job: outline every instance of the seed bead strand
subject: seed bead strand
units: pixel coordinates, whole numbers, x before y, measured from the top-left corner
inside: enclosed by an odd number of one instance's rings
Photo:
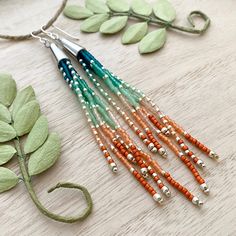
[[[73,89],[77,96],[79,101],[80,102],[85,113],[87,118],[87,121],[98,145],[99,145],[99,147],[111,168],[113,172],[117,172],[117,166],[116,164],[110,155],[107,149],[104,144],[103,144],[93,123],[92,122],[90,115],[88,111],[88,107],[85,105],[85,101],[83,97],[82,93],[79,87],[79,84],[76,77],[70,80],[66,77],[66,73],[63,68],[64,67],[60,67],[60,71],[61,71],[64,77],[64,78],[69,85],[70,88]],[[75,76],[77,74],[76,73],[73,69],[72,65],[71,65],[70,61],[66,61],[66,65],[67,65],[71,75]]]
[[[167,133],[168,132],[171,131],[172,136],[174,136],[175,140],[178,145],[185,153],[187,155],[191,158],[193,162],[197,164],[199,167],[204,168],[205,166],[204,162],[195,155],[188,147],[181,138],[180,138],[172,127],[173,126],[169,126],[169,129],[166,128],[167,132],[164,132],[163,131],[163,127],[165,127],[161,124],[160,123],[154,115],[148,113],[144,107],[141,110],[144,114],[152,123],[156,128],[160,130],[161,128],[162,133],[168,134]],[[168,136],[170,135],[166,135]]]
[[[151,130],[151,127],[145,122],[143,120],[139,115],[135,109],[133,109],[132,112],[132,114],[141,127],[145,130],[145,132],[148,137],[154,144],[156,148],[157,148],[160,155],[165,158],[167,157],[167,153],[165,149],[162,146],[157,140],[154,136]]]
[[[144,163],[141,157],[140,152],[127,133],[121,128],[120,127],[117,131],[121,136],[126,144],[128,145],[129,149],[134,157],[136,161],[136,162],[139,166],[141,168],[141,172],[142,174],[145,178],[149,176],[147,175],[148,171],[148,167],[145,162]]]
[[[87,120],[94,135],[96,141],[106,160],[109,165],[110,166],[112,171],[115,173],[118,171],[117,165],[110,155],[106,147],[103,143],[97,131],[97,130],[92,122],[90,115],[88,111],[88,106],[86,106],[87,110],[83,109],[85,110],[86,117],[87,115]],[[77,90],[76,92],[78,96],[79,100],[82,103],[80,104],[84,104],[85,101],[84,100],[81,92],[77,92],[80,90]]]
[[[112,151],[125,166],[133,175],[136,179],[151,195],[156,202],[161,203],[163,202],[163,199],[154,189],[140,174],[132,165],[133,164],[129,163],[128,158],[123,155],[122,153],[121,146],[122,146],[118,141],[118,146],[115,141],[112,143],[116,146],[114,146],[110,144],[110,147]],[[114,138],[114,134],[105,127],[102,128],[104,129],[100,130],[105,133],[103,134],[107,136],[105,137]]]
[[[93,69],[93,65],[94,61],[92,59],[90,66],[98,76],[98,77],[102,78],[105,77],[104,80],[105,82],[111,90],[114,93],[119,96],[120,96],[119,91],[116,86],[116,81],[114,84],[110,84],[110,86],[109,87],[109,83],[112,83],[112,81],[107,80],[106,74],[104,72],[104,68],[99,66],[99,64],[95,64]],[[199,200],[194,197],[184,188],[183,187],[183,192],[187,198],[188,197],[192,200],[194,204],[200,205],[200,204]],[[167,180],[174,186],[178,186],[178,182],[177,184],[168,173],[168,175],[164,175],[163,171],[162,173],[165,178],[169,178]],[[129,102],[134,102],[135,104],[137,96],[135,95],[134,94],[132,98],[129,98]],[[144,97],[145,99],[145,94],[139,101],[143,102],[142,101]],[[177,150],[179,153],[178,147]],[[176,148],[175,145],[174,147]],[[135,100],[132,100],[133,99]]]
[[[210,157],[215,159],[219,159],[219,156],[214,152],[208,148],[203,144],[197,140],[197,139],[193,137],[186,131],[181,127],[178,125],[171,119],[167,116],[166,117],[166,118],[169,122],[175,129],[178,133],[184,136],[187,140],[198,148],[203,152],[204,152]]]
[[[146,174],[149,173],[150,175],[157,184],[158,186],[167,197],[170,197],[170,193],[169,188],[164,185],[160,179],[157,173],[153,170],[151,166],[147,165],[143,158],[142,159],[143,155],[149,156],[148,157],[150,161],[151,157],[147,154],[143,152],[141,154],[141,150],[138,149],[129,136],[122,128],[120,128],[117,130],[123,137],[123,141],[124,139],[125,143],[128,143],[128,145],[132,151],[131,152],[135,158],[136,161],[139,166],[140,166],[141,170],[143,176],[146,177]]]
[[[159,136],[162,141],[166,143],[169,147],[175,154],[175,155],[181,159],[181,160],[191,172],[194,177],[199,184],[202,191],[207,194],[209,193],[209,189],[205,181],[200,175],[196,168],[194,166],[185,155],[181,152],[179,150],[172,142],[172,141],[160,132],[158,136]]]
[[[156,127],[157,135],[160,139],[161,140],[165,143],[166,143],[169,148],[174,152],[176,156],[180,158],[181,160],[191,172],[194,177],[199,184],[202,191],[207,194],[209,193],[209,189],[203,178],[202,178],[197,170],[189,160],[182,152],[180,152],[178,148],[172,142],[170,138],[169,138],[165,135],[159,130]]]
[[[172,126],[168,124],[168,121],[163,115],[160,111],[159,107],[154,103],[152,102],[150,98],[146,97],[146,95],[139,90],[134,87],[135,86],[131,86],[126,82],[125,82],[118,77],[111,73],[112,75],[116,77],[116,79],[120,81],[122,85],[123,86],[138,94],[139,94],[140,97],[139,102],[142,103],[148,103],[149,106],[150,104],[152,108],[156,111],[163,122],[167,127],[169,130],[171,127]],[[197,140],[198,139],[193,138],[190,134],[185,131],[183,131],[183,134],[187,140],[188,140],[204,152],[205,152],[212,158],[218,159],[219,157],[216,153],[212,151],[204,145]],[[201,163],[201,160],[200,161]],[[201,167],[201,164],[200,165]]]
[[[161,180],[157,173],[161,174],[161,176],[163,171],[157,162],[151,158],[151,156],[147,154],[142,151],[140,151],[140,154],[142,158],[148,167],[148,172],[153,179],[157,184],[160,190],[168,197],[172,196],[171,195],[171,193],[169,189]]]
[[[131,107],[130,104],[128,104],[125,98],[121,95],[122,96],[119,96],[124,105],[130,110],[132,114],[136,121],[145,132],[150,141],[151,141],[158,151],[161,156],[163,157],[167,157],[167,153],[165,149],[162,146],[155,138],[152,133],[150,129],[147,125],[137,113],[136,110]],[[141,133],[141,135],[143,134],[142,132],[138,134],[140,135]]]
[[[124,120],[129,126],[138,136],[149,149],[152,152],[157,152],[157,150],[154,146],[154,144],[150,142],[146,136],[147,135],[144,135],[134,123],[131,119],[127,114],[127,113],[122,110],[117,104],[109,95],[102,87],[101,85],[96,78],[95,78],[86,65],[81,58],[79,61],[85,71],[87,75],[90,80],[98,90],[103,97],[107,100],[110,105],[114,107],[117,112],[122,116]],[[141,132],[141,136],[140,134]]]
[[[111,168],[114,173],[116,173],[118,170],[117,164],[115,162],[112,158],[108,150],[104,144],[101,140],[101,139],[98,134],[98,131],[93,127],[91,127],[93,133],[95,137],[99,147],[103,154],[107,162]]]
[[[140,169],[142,174],[144,178],[147,178],[147,173],[150,173],[154,180],[158,183],[158,187],[168,196],[167,190],[168,188],[163,185],[160,181],[156,173],[154,173],[154,172],[150,166],[149,166],[142,160],[140,151],[138,150],[133,142],[130,138],[129,135],[122,129],[120,128],[116,131],[121,134],[121,136],[126,144],[128,144],[129,149],[134,157],[136,162],[141,169]],[[126,155],[125,151],[122,151],[122,148],[126,149],[124,148],[126,147],[117,146],[119,145],[116,139],[113,143],[123,155]],[[111,130],[108,129],[107,133],[112,139],[112,134]],[[128,151],[127,148],[126,151]],[[114,141],[114,138],[113,139]]]
[[[204,162],[200,159],[190,150],[189,149],[188,147],[180,137],[175,133],[173,135],[173,128],[172,130],[172,134],[175,138],[176,142],[182,150],[183,151],[184,151],[186,155],[190,157],[194,163],[196,163],[199,167],[204,168],[205,166]],[[159,123],[154,115],[151,115],[149,114],[147,115],[149,119],[158,130],[160,126],[156,124]]]
[[[196,205],[200,206],[203,205],[203,202],[199,200],[199,198],[193,195],[190,191],[175,180],[174,180],[170,174],[166,172],[163,176],[165,177],[168,182],[185,196],[188,200],[192,201],[193,204]]]
[[[101,129],[104,134],[105,135],[109,138],[115,147],[119,150],[121,154],[127,158],[129,160],[133,162],[135,161],[135,158],[133,156],[120,141],[117,140],[117,138],[107,126],[103,125],[101,125]]]
[[[195,196],[186,188],[179,183],[167,172],[162,169],[156,161],[151,158],[147,155],[143,153],[143,157],[149,165],[153,167],[154,171],[155,170],[163,176],[173,187],[179,191],[190,201],[195,205],[201,206],[203,203],[203,202],[199,200],[199,198]]]
[[[137,149],[133,146],[130,148],[132,148],[135,159],[138,165],[141,169],[142,176],[144,176],[140,179],[140,183],[152,194],[154,194],[152,191],[153,188],[145,181],[145,182],[143,181],[146,176],[147,176],[147,172],[149,172],[153,174],[154,177],[155,175],[155,174],[153,170],[149,168],[148,167],[145,162],[143,162],[138,154],[136,153],[138,155],[135,155],[135,150],[133,149]],[[113,149],[119,150],[116,152],[116,156],[117,154],[119,159],[121,154],[122,157],[126,156],[126,162],[130,161],[129,160],[126,155],[125,150],[121,143],[120,143],[116,140],[112,143],[116,146],[112,149],[115,150]],[[168,191],[165,191],[169,189],[168,188],[160,183],[159,181],[158,184],[159,184],[158,187],[163,189],[161,190],[168,196],[169,196]],[[163,200],[159,194],[155,193],[153,196],[154,200],[158,201],[160,204]],[[133,172],[133,175],[138,179],[140,178],[140,174],[135,172]],[[107,133],[107,135],[111,137],[109,138],[112,138],[112,133],[108,128]],[[158,181],[157,177],[155,177],[154,180]],[[128,165],[132,166],[131,164]]]
[[[123,155],[114,147],[113,146],[113,151],[114,153],[118,158],[132,174],[136,179],[145,189],[152,197],[154,200],[160,204],[163,202],[163,199],[160,194],[158,194],[155,190],[141,175]]]
[[[95,60],[91,60],[89,63],[91,64],[89,65],[95,72],[100,78],[103,78],[103,80],[112,91],[115,94],[120,98],[122,98],[123,97],[121,92],[119,91],[121,91],[125,92],[122,89],[122,85],[119,86],[119,88],[115,87],[109,79],[109,74],[106,74],[106,73],[103,67],[101,68],[93,61]],[[162,148],[160,144],[156,141],[152,135],[152,139],[154,139],[155,140],[154,147],[158,147],[159,145],[159,151],[164,157],[166,154],[164,148]],[[87,63],[83,63],[83,66],[87,65],[85,64]],[[95,83],[100,86],[100,85],[99,83]],[[129,98],[132,100],[130,96]],[[153,145],[152,143],[150,146]],[[125,99],[122,100],[125,101]],[[155,145],[156,143],[156,146]]]
[[[187,155],[192,159],[194,163],[196,163],[199,167],[204,168],[205,166],[204,162],[197,157],[196,156],[189,148],[185,143],[179,136],[172,126],[171,126],[168,121],[168,123],[165,121],[167,121],[164,117],[166,116],[161,116],[163,121],[163,123],[164,121],[166,125],[167,124],[172,136],[174,137],[176,141],[179,146],[185,153]]]
[[[210,157],[214,159],[218,159],[219,157],[216,153],[212,151],[196,139],[192,137],[189,133],[184,130],[172,120],[168,117],[162,112],[161,112],[159,107],[153,102],[152,102],[150,98],[146,97],[145,98],[145,102],[150,104],[153,109],[158,115],[163,122],[167,127],[169,129],[175,126],[176,131],[181,134],[191,143],[204,152]]]
[[[145,107],[141,107],[140,111],[144,114],[144,116],[148,118],[156,128],[160,130],[161,132],[167,136],[170,136],[170,132],[167,128],[167,127],[160,123],[154,116],[155,115],[152,115],[147,111]]]
[[[184,163],[189,169],[192,173],[195,178],[200,185],[201,190],[205,193],[209,193],[209,189],[205,182],[205,181],[200,175],[193,165],[192,164],[188,159],[188,158],[184,156],[182,152],[179,152],[179,151],[171,141],[169,140],[159,131],[158,134],[159,132],[158,136],[165,142]],[[151,103],[152,107],[157,111],[160,118],[164,124],[166,127],[167,125],[167,129],[171,131],[171,134],[175,136],[177,143],[180,138],[176,134],[171,125],[169,125],[167,120],[162,117],[164,117],[160,111],[160,109],[153,103],[152,103],[150,99],[146,97],[142,94],[143,99],[144,98],[146,98],[147,101]],[[199,166],[203,167],[204,165],[203,161],[197,159],[195,155],[193,156],[191,155],[192,158],[197,162]],[[188,148],[185,144],[180,146],[180,144],[178,143],[181,148],[183,147],[189,156],[189,154],[192,154],[192,152],[190,152]],[[141,91],[137,91],[133,86],[133,90],[139,92]],[[167,130],[164,131],[167,132]]]

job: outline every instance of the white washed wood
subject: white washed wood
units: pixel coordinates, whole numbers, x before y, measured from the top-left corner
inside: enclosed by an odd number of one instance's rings
[[[200,210],[194,207],[179,194],[172,189],[173,195],[162,207],[158,207],[127,171],[119,164],[119,172],[116,177],[111,173],[97,148],[75,97],[65,85],[50,52],[34,40],[15,43],[4,41],[0,41],[0,70],[12,73],[20,89],[30,84],[35,88],[37,96],[50,123],[50,130],[59,132],[62,138],[63,150],[61,158],[51,170],[35,178],[34,184],[41,200],[51,209],[60,212],[71,213],[77,205],[80,209],[84,206],[82,197],[77,192],[67,192],[63,190],[48,195],[45,190],[59,181],[72,181],[85,185],[91,193],[94,200],[94,209],[92,215],[84,222],[71,225],[60,224],[47,219],[36,210],[24,188],[22,182],[16,189],[0,195],[1,228],[0,235],[51,235],[117,235],[202,235],[236,235],[236,226],[235,222],[236,212],[235,196],[236,166],[235,161],[236,143],[236,80],[236,29],[235,0],[222,1],[206,0],[195,0],[183,1],[172,1],[177,10],[178,23],[186,24],[185,16],[192,10],[200,9],[211,17],[212,24],[207,34],[201,37],[186,35],[177,32],[169,32],[168,41],[164,49],[157,53],[140,57],[136,45],[122,46],[120,42],[122,36],[104,37],[96,33],[88,35],[79,33],[79,22],[70,20],[61,16],[56,24],[70,32],[80,36],[81,43],[89,49],[109,68],[122,78],[142,89],[156,101],[164,111],[174,118],[201,140],[220,154],[222,160],[217,164],[206,158],[207,169],[204,175],[211,189],[210,197],[205,197],[182,163],[171,154],[168,161],[160,160],[161,164],[172,172],[174,177],[183,183],[204,200],[204,207]],[[25,33],[40,27],[55,11],[61,1],[57,0],[49,1],[12,0],[0,2],[1,33]],[[9,166],[17,171],[17,165],[12,161]]]

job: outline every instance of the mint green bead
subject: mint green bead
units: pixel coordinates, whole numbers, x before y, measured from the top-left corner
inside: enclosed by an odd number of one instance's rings
[[[137,92],[129,88],[127,89],[130,94],[132,94],[133,98],[139,103],[139,102],[142,97],[143,96],[139,96],[141,95]]]
[[[114,121],[112,119],[107,112],[107,111],[100,107],[97,108],[99,112],[102,116],[104,120],[108,125],[114,129],[116,125]]]
[[[87,110],[89,114],[91,120],[93,124],[93,125],[97,126],[98,124],[98,122],[91,109],[88,108]]]
[[[87,91],[83,91],[83,95],[88,103],[91,105],[95,105],[94,99],[93,98],[91,94]]]
[[[121,87],[120,91],[128,100],[132,106],[136,108],[136,107],[140,106],[139,105],[136,101],[134,97],[133,97],[131,93],[129,93],[126,89],[122,88]]]
[[[119,93],[119,89],[118,88],[114,86],[109,78],[106,78],[104,81],[105,83],[110,89],[113,93],[118,94]]]
[[[94,95],[94,99],[95,103],[102,107],[105,111],[107,107],[101,99],[96,95]]]

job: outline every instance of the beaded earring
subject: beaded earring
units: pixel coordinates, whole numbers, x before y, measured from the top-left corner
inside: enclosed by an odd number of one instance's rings
[[[150,175],[165,196],[170,197],[170,190],[160,178],[163,177],[171,185],[179,191],[189,200],[195,205],[201,206],[203,203],[186,188],[179,183],[167,172],[148,154],[138,147],[126,131],[122,127],[113,111],[114,109],[131,129],[142,141],[152,153],[158,152],[162,157],[167,158],[167,152],[164,147],[160,144],[159,140],[166,144],[191,172],[193,176],[199,184],[202,191],[208,195],[209,189],[205,181],[195,167],[194,164],[201,168],[205,167],[204,162],[195,155],[188,147],[183,139],[184,138],[209,156],[214,159],[219,159],[218,155],[205,146],[178,125],[170,118],[164,114],[154,102],[142,92],[119,78],[108,70],[92,55],[85,49],[79,45],[64,38],[60,37],[55,33],[43,31],[57,43],[52,43],[47,39],[37,36],[46,47],[50,48],[58,62],[58,66],[62,74],[64,79],[77,96],[87,118],[88,123],[98,145],[113,172],[117,172],[118,169],[115,160],[111,157],[110,150],[117,157],[153,198],[156,202],[162,203],[164,198],[147,182]],[[56,44],[60,44],[64,49],[77,58],[86,73],[88,78],[93,84],[103,99],[101,99],[80,75],[75,70],[70,60]],[[114,95],[112,98],[110,93]],[[113,97],[117,98],[116,101]]]

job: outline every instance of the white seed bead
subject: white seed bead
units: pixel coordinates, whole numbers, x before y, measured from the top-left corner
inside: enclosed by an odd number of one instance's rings
[[[178,156],[181,157],[184,155],[182,152],[179,152]]]
[[[200,185],[201,190],[205,193],[208,194],[210,192],[208,187],[206,183],[204,183]]]
[[[151,142],[148,146],[149,151],[150,150],[154,148],[154,144],[152,143]]]
[[[193,197],[192,202],[194,205],[201,206],[203,205],[203,202],[198,199],[197,197]]]
[[[172,196],[171,195],[169,188],[165,186],[164,185],[161,189],[164,194],[168,197]]]
[[[142,174],[147,174],[148,171],[147,168],[141,168],[141,170],[140,170]]]
[[[203,161],[199,159],[197,162],[197,165],[203,168],[205,167],[205,163]]]
[[[133,155],[132,154],[128,154],[127,157],[128,160],[133,160]]]
[[[157,193],[153,195],[153,199],[157,202],[161,204],[163,201],[163,199],[160,194]]]

